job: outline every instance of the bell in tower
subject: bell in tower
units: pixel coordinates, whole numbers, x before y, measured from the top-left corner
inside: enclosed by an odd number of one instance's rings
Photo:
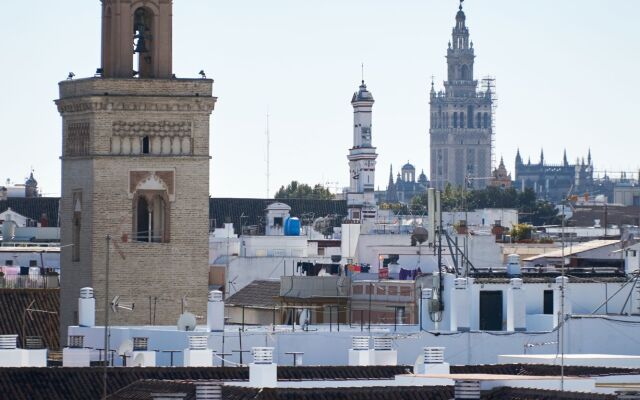
[[[102,0],[102,62],[103,76],[107,78],[133,78],[131,77],[169,79],[172,75],[172,0],[149,0],[141,1],[119,0]]]

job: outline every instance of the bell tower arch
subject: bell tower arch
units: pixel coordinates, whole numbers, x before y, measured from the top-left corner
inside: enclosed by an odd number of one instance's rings
[[[102,62],[103,76],[107,78],[130,78],[136,76],[142,78],[171,78],[172,74],[172,0],[102,0]]]

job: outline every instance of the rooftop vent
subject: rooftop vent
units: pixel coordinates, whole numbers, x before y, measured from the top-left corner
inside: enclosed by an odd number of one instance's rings
[[[423,351],[424,357],[424,364],[439,364],[444,363],[444,347],[425,347]]]
[[[82,335],[70,335],[68,341],[68,347],[71,348],[84,348],[84,336]]]
[[[89,287],[85,287],[80,289],[80,298],[86,299],[95,297],[94,296],[94,292],[93,288]]]
[[[0,335],[0,350],[12,350],[17,348],[17,339],[18,335]]]
[[[454,397],[456,400],[473,399],[480,399],[480,382],[471,380],[456,380],[455,383],[454,393],[455,393]]]
[[[43,341],[43,338],[39,336],[31,336],[25,338],[25,348],[31,350],[40,350],[45,348]]]
[[[222,386],[221,382],[215,381],[196,381],[196,400],[222,400]]]
[[[274,347],[253,347],[252,352],[254,360],[254,364],[272,364],[273,360],[273,353]]]
[[[148,337],[133,337],[133,351],[147,351],[148,349]]]
[[[189,349],[192,350],[207,350],[208,348],[208,336],[189,336]]]
[[[454,288],[462,290],[467,288],[467,279],[465,278],[457,278],[455,279],[454,280]]]
[[[374,350],[379,351],[387,351],[392,350],[392,338],[388,337],[374,337]]]
[[[369,350],[369,337],[367,336],[355,336],[353,337],[352,338],[352,349],[355,350]]]
[[[211,292],[210,290],[208,297],[209,301],[223,301],[223,295],[221,291],[217,290],[212,290]]]

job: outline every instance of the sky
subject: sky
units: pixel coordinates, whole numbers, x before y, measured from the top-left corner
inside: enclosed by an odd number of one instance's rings
[[[373,142],[379,153],[375,186],[385,189],[392,163],[396,172],[407,160],[429,175],[429,88],[432,74],[439,89],[446,74],[445,55],[459,1],[455,0],[234,0],[174,0],[174,71],[178,77],[195,77],[202,68],[214,81],[214,95],[219,98],[211,122],[211,195],[215,197],[264,197],[293,180],[336,188],[348,185],[347,153],[352,144],[352,93],[358,89],[364,62],[364,78],[376,101],[373,111]],[[638,171],[640,88],[638,51],[640,0],[468,0],[463,4],[476,53],[475,78],[496,77],[497,95],[495,150],[498,162],[502,155],[511,173],[517,148],[524,158],[537,162],[543,146],[547,162],[561,162],[565,147],[570,161],[586,156],[590,147],[596,171]],[[100,64],[100,2],[96,0],[31,0],[28,13],[22,2],[6,2],[0,15],[0,133],[3,145],[0,179],[22,183],[32,168],[44,195],[60,195],[61,120],[53,102],[58,96],[57,84],[72,70],[78,78],[91,76]],[[271,139],[269,188],[267,184],[267,112]]]

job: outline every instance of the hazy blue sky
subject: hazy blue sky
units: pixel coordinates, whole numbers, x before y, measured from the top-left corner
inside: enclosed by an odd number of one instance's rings
[[[431,74],[440,87],[446,71],[444,57],[458,5],[457,0],[270,0],[175,0],[174,5],[174,71],[180,77],[194,77],[201,68],[215,81],[214,92],[219,99],[211,124],[211,195],[261,197],[266,195],[266,156],[265,113],[271,113],[271,192],[294,179],[312,184],[330,182],[348,183],[347,153],[352,136],[352,109],[349,101],[360,80],[360,63],[365,62],[365,79],[375,98],[373,140],[378,149],[377,186],[386,187],[391,162],[395,170],[408,160],[428,174],[428,93]],[[497,157],[503,156],[511,171],[518,146],[524,158],[537,162],[542,145],[548,161],[560,162],[565,146],[571,161],[591,148],[597,170],[638,170],[640,89],[639,74],[640,0],[466,0],[465,10],[476,52],[476,77],[490,74],[496,77],[498,98],[496,148]],[[96,0],[33,0],[26,8],[24,2],[6,2],[0,15],[0,132],[3,142],[0,179],[23,180],[32,165],[45,194],[60,194],[61,122],[53,102],[57,95],[57,84],[71,70],[79,77],[91,76],[100,63],[100,2]]]

